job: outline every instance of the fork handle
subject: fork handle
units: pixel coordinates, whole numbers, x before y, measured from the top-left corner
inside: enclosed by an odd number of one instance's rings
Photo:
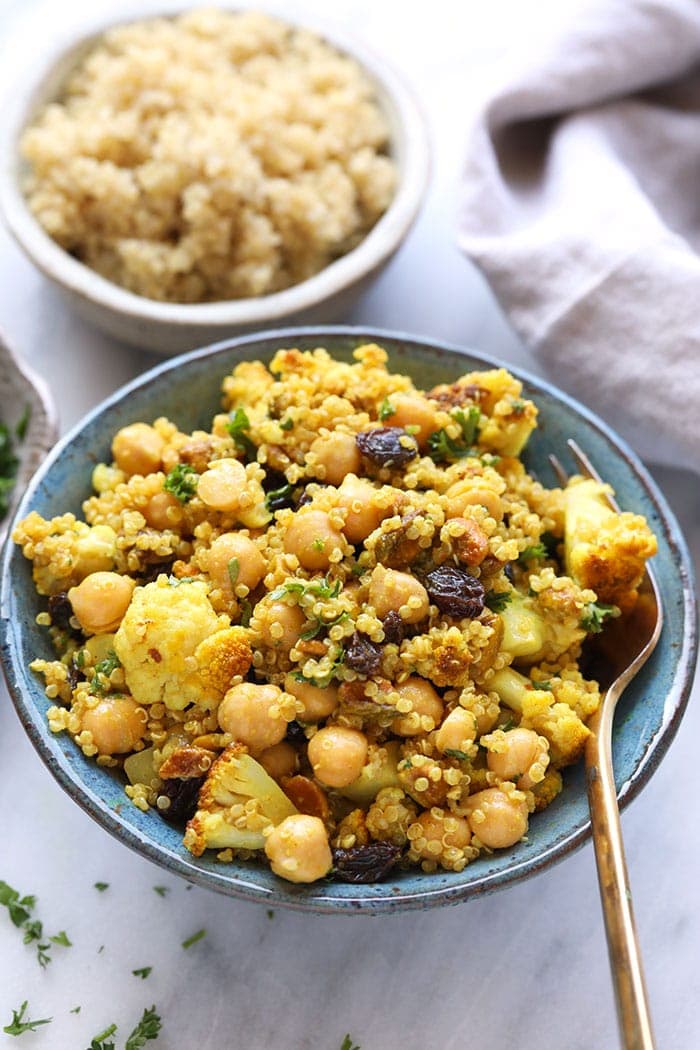
[[[601,896],[623,1050],[654,1050],[654,1041],[632,904],[632,899],[624,852],[612,763],[610,725],[595,725],[586,746],[586,776],[593,837]],[[612,721],[612,710],[608,707],[609,715],[606,721]]]

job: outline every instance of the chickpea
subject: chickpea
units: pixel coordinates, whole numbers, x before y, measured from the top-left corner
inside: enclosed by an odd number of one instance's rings
[[[392,512],[390,507],[376,506],[376,489],[369,480],[352,475],[346,477],[338,491],[337,506],[346,510],[343,533],[351,543],[356,544],[361,542],[380,525],[382,520]]]
[[[505,514],[501,497],[491,489],[484,486],[480,487],[474,486],[469,480],[457,482],[449,488],[446,494],[446,508],[448,518],[461,517],[468,506],[484,506],[489,516],[500,522]]]
[[[488,788],[468,797],[468,820],[473,834],[478,837],[485,846],[492,849],[503,848],[513,845],[523,837],[528,828],[528,813],[526,801],[513,798],[500,788]]]
[[[181,504],[176,497],[166,492],[160,492],[151,497],[148,501],[143,511],[147,524],[151,527],[160,531],[176,528],[182,522],[183,516]]]
[[[239,533],[225,533],[215,539],[208,551],[202,557],[202,564],[214,584],[227,595],[233,596],[232,576],[236,585],[243,584],[251,591],[258,585],[266,570],[265,559],[254,542],[249,538]],[[231,562],[232,558],[236,560],[232,568]]]
[[[535,764],[540,766],[543,774],[549,761],[548,752],[548,741],[532,730],[520,727],[507,731],[504,735],[505,751],[488,751],[487,758],[488,768],[504,780],[518,780],[518,787],[524,790],[528,789],[534,784],[529,774]]]
[[[429,611],[429,596],[423,585],[412,574],[385,568],[378,564],[372,572],[369,588],[369,603],[373,606],[378,617],[383,618],[391,611],[401,611],[402,619],[407,623],[417,623],[425,618]]]
[[[395,410],[391,415],[387,417],[385,425],[403,427],[416,426],[420,429],[414,434],[420,447],[425,447],[429,437],[437,428],[435,412],[435,407],[426,399],[418,394],[399,393],[390,395],[388,400]]]
[[[135,581],[129,577],[114,572],[101,571],[90,574],[79,584],[68,591],[68,597],[75,615],[86,634],[101,634],[115,631],[119,626],[130,603],[135,585]]]
[[[201,500],[211,509],[226,512],[233,512],[238,508],[241,494],[245,487],[247,482],[245,468],[241,462],[233,458],[225,458],[212,462],[209,468],[199,478],[197,485],[197,493]]]
[[[320,818],[303,814],[297,814],[285,818],[268,836],[265,843],[265,853],[270,861],[271,869],[280,877],[295,883],[310,883],[324,877],[332,866],[332,857],[324,824]]]
[[[258,756],[258,760],[265,770],[273,779],[278,780],[284,777],[293,775],[297,768],[297,755],[293,746],[284,741],[263,750]]]
[[[360,731],[342,726],[334,725],[319,730],[310,740],[308,746],[308,757],[317,778],[324,784],[330,787],[342,788],[353,782],[359,775],[366,761],[368,750],[368,740]]]
[[[133,751],[136,745],[143,737],[146,729],[147,717],[145,709],[137,704],[133,698],[126,696],[116,696],[103,698],[94,707],[86,709],[81,716],[81,730],[90,732],[94,744],[101,755],[126,754]]]
[[[413,838],[412,843],[413,848],[421,858],[433,861],[444,852],[446,848],[464,849],[471,843],[471,830],[465,818],[456,816],[437,807],[423,811],[417,819],[417,823],[421,825],[423,841],[417,849],[417,840]]]
[[[346,475],[359,472],[361,464],[361,457],[354,435],[344,433],[340,431],[335,431],[326,436],[317,437],[310,447],[310,451],[314,454],[317,465],[323,468],[323,472],[319,471],[319,476],[328,483],[332,485],[340,485]]]
[[[472,713],[461,707],[455,707],[444,720],[436,734],[435,741],[438,750],[444,753],[449,750],[466,752],[472,745],[476,736],[477,726],[476,719]]]
[[[287,651],[291,650],[298,640],[306,619],[302,610],[297,605],[289,605],[281,601],[272,603],[266,606],[264,623],[261,629],[262,642],[269,647]]]
[[[308,570],[324,570],[329,567],[332,553],[337,550],[342,550],[343,545],[341,533],[331,525],[328,514],[318,510],[302,510],[294,515],[284,535],[284,546],[287,553],[296,555],[301,566]]]
[[[412,705],[412,712],[400,715],[392,721],[392,729],[397,735],[408,737],[418,735],[431,730],[441,723],[444,708],[442,700],[430,682],[418,676],[413,676],[395,687],[401,700],[409,700]]]
[[[292,674],[288,674],[285,679],[284,686],[285,691],[295,697],[303,703],[303,711],[298,714],[299,720],[310,723],[316,723],[328,717],[336,708],[338,704],[338,690],[336,686],[319,687],[308,681],[301,682]]]
[[[143,423],[134,423],[119,430],[113,439],[112,454],[117,467],[129,476],[138,474],[145,476],[158,471],[161,467],[165,443],[162,437],[153,427]]]
[[[258,685],[247,681],[230,688],[218,708],[217,717],[220,728],[231,735],[235,740],[246,745],[252,754],[256,754],[281,742],[286,734],[287,722],[279,709],[279,702],[282,692],[278,687],[270,684]]]

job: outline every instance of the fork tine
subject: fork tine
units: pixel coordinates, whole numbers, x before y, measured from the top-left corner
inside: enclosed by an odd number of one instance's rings
[[[568,476],[561,462],[555,454],[549,453],[548,458],[559,484],[562,488],[566,487],[568,480]]]
[[[575,440],[571,438],[567,440],[567,444],[578,469],[582,475],[602,484],[604,483],[602,478],[588,457],[583,451]],[[608,501],[614,510],[620,511],[619,505],[612,494],[608,491],[606,494]]]

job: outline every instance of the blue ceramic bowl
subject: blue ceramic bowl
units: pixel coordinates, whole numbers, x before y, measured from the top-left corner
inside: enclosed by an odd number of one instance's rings
[[[87,759],[66,735],[52,736],[46,725],[47,702],[40,679],[27,669],[31,658],[52,656],[47,634],[34,623],[42,604],[32,585],[30,566],[19,549],[8,543],[3,555],[0,612],[0,653],[18,715],[44,762],[68,794],[105,828],[125,844],[186,879],[236,897],[316,912],[384,912],[454,903],[504,887],[539,872],[581,845],[590,833],[582,768],[566,772],[564,791],[547,810],[532,819],[527,841],[472,863],[462,873],[403,873],[384,883],[362,887],[329,882],[301,888],[282,881],[265,868],[247,864],[221,864],[210,855],[195,860],[182,846],[180,833],[152,812],[144,813],[127,802],[118,777]],[[696,653],[697,629],[690,560],[677,524],[664,499],[635,455],[594,415],[558,390],[513,369],[539,407],[541,426],[532,437],[525,456],[528,467],[546,480],[552,477],[546,454],[554,449],[563,458],[567,437],[575,438],[616,491],[621,507],[645,514],[660,543],[655,563],[664,596],[665,626],[656,652],[622,697],[616,720],[614,761],[621,805],[627,804],[647,781],[666,751],[678,727],[689,694]],[[117,392],[99,406],[58,445],[35,476],[16,514],[21,518],[34,509],[47,518],[70,509],[78,514],[88,492],[93,464],[110,458],[111,435],[127,423],[168,415],[184,430],[207,426],[219,404],[221,379],[239,360],[269,359],[279,347],[324,348],[344,360],[362,342],[377,341],[389,351],[391,369],[411,374],[420,386],[452,381],[469,369],[499,365],[493,360],[457,348],[378,331],[337,327],[283,330],[221,343],[161,365]]]

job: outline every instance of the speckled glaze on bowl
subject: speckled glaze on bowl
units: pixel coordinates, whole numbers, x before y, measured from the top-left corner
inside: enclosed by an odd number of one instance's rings
[[[30,567],[19,550],[7,544],[2,565],[2,602],[0,606],[0,653],[17,712],[45,764],[73,799],[122,842],[178,875],[231,896],[318,913],[357,912],[377,913],[454,903],[504,887],[539,872],[582,844],[590,834],[582,768],[566,772],[564,791],[547,810],[532,819],[527,841],[472,863],[462,873],[405,873],[378,885],[356,886],[327,882],[305,887],[282,882],[266,868],[241,863],[219,864],[212,855],[195,859],[182,847],[181,834],[152,812],[144,813],[130,805],[116,776],[88,761],[66,735],[52,736],[45,721],[48,702],[38,678],[28,670],[28,662],[37,655],[51,659],[48,637],[33,621],[43,605],[32,587]],[[647,781],[666,751],[678,727],[689,694],[696,653],[697,627],[691,564],[681,533],[662,495],[632,452],[595,415],[552,387],[513,369],[540,408],[541,427],[532,437],[525,460],[545,481],[552,477],[546,456],[551,449],[562,455],[567,437],[575,437],[613,487],[623,508],[645,513],[660,542],[655,564],[662,589],[667,620],[657,650],[622,698],[617,714],[614,755],[621,805],[627,804]],[[344,360],[363,342],[377,341],[389,351],[391,369],[411,374],[421,386],[453,381],[466,370],[499,364],[475,353],[386,332],[347,328],[287,329],[221,343],[160,366],[117,392],[85,418],[58,446],[35,477],[17,513],[20,518],[33,509],[47,517],[70,509],[77,512],[88,493],[92,465],[109,457],[111,434],[128,423],[168,415],[184,429],[206,426],[219,404],[220,379],[240,360],[269,359],[279,347],[313,348],[321,345]]]

